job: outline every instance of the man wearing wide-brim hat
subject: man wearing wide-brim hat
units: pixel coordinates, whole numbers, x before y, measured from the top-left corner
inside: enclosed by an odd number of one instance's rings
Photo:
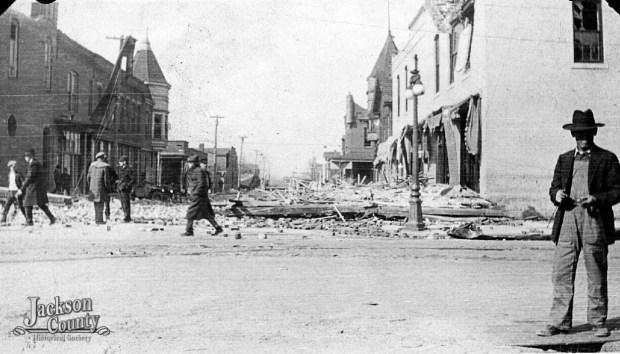
[[[181,236],[194,236],[194,231],[193,224],[195,220],[207,219],[216,230],[214,236],[224,231],[217,222],[208,197],[208,189],[206,173],[199,165],[199,160],[198,156],[194,155],[189,157],[187,161],[188,167],[186,174],[187,193],[189,198],[189,204],[186,216],[187,220],[186,230]]]
[[[552,237],[555,244],[554,261],[552,277],[553,285],[553,299],[549,324],[537,333],[540,336],[550,336],[568,331],[572,326],[572,315],[575,277],[579,255],[582,250],[588,279],[588,297],[587,320],[592,327],[594,336],[604,337],[610,334],[605,325],[608,310],[607,261],[608,245],[614,243],[614,218],[612,206],[620,202],[620,165],[616,155],[595,145],[593,141],[599,127],[605,124],[596,123],[592,111],[588,109],[584,111],[575,110],[573,114],[572,124],[567,124],[562,127],[570,131],[576,142],[576,148],[560,155],[555,168],[553,180],[549,191],[551,200],[557,207],[552,233]]]

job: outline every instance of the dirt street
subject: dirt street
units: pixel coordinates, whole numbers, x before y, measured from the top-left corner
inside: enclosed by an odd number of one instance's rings
[[[117,353],[136,352],[413,352],[427,353],[504,352],[536,351],[508,346],[511,334],[521,331],[532,332],[544,325],[550,305],[552,244],[548,241],[491,241],[380,239],[330,236],[326,232],[287,230],[282,234],[272,229],[263,240],[257,235],[267,230],[241,230],[243,238],[208,236],[204,226],[197,228],[197,237],[179,237],[182,226],[163,226],[163,231],[150,231],[153,225],[130,224],[107,227],[84,226],[67,228],[60,225],[36,227],[29,232],[18,225],[0,229],[0,292],[2,300],[0,311],[1,351],[9,353],[20,351]],[[57,295],[61,301],[92,298],[92,315],[100,315],[98,326],[109,327],[110,335],[91,334],[55,336],[66,340],[35,340],[33,333],[17,336],[10,331],[21,325],[30,307],[29,297],[37,296],[42,304],[52,303]],[[620,302],[617,295],[620,289],[620,254],[614,245],[610,252],[610,318],[620,317]],[[577,282],[575,309],[575,324],[585,323],[585,274],[580,264]],[[61,315],[60,320],[83,316],[83,312]],[[38,318],[43,328],[48,318]]]

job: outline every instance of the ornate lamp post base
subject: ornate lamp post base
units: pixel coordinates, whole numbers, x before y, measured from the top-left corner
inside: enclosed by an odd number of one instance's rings
[[[425,224],[422,219],[422,214],[420,194],[419,189],[421,188],[417,185],[413,185],[410,197],[410,206],[408,220],[404,227],[404,230],[411,231],[419,231],[426,230]]]

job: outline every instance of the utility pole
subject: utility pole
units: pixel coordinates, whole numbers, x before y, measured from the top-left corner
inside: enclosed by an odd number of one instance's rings
[[[238,174],[237,172],[238,178],[237,189],[240,190],[240,177],[242,165],[243,149],[243,147],[244,139],[248,137],[246,136],[242,136],[240,137],[241,141],[241,144],[239,161],[238,166]]]
[[[119,156],[118,151],[118,130],[119,126],[116,122],[121,118],[118,116],[120,112],[120,107],[118,99],[115,104],[114,109],[112,113],[114,122],[113,121],[114,126],[113,145],[113,156],[110,156],[110,163],[115,164],[118,160]],[[119,56],[122,50],[125,38],[122,34],[120,37],[106,36],[106,39],[119,40],[120,43],[119,48]]]
[[[217,135],[219,120],[221,118],[225,118],[222,116],[216,115],[209,117],[216,119],[215,133],[214,150],[214,159],[213,176],[213,180],[216,181],[216,184],[218,187],[217,181],[219,181],[219,179],[217,175]]]

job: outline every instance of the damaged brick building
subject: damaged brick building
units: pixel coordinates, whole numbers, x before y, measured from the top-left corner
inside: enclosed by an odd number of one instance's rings
[[[28,148],[34,148],[48,176],[48,190],[54,190],[53,170],[57,165],[67,170],[71,177],[71,190],[75,193],[83,192],[86,187],[85,176],[89,165],[98,151],[106,151],[113,165],[121,155],[127,155],[140,180],[148,179],[159,183],[158,168],[159,154],[166,146],[168,126],[168,91],[171,87],[166,81],[147,40],[141,44],[134,56],[136,40],[130,37],[122,39],[120,54],[116,63],[112,63],[76,42],[58,29],[58,2],[46,6],[33,1],[31,15],[27,16],[11,9],[0,15],[0,115],[0,152],[3,162],[14,158],[23,172],[26,168],[22,153]],[[0,174],[0,185],[7,185],[6,174]]]

